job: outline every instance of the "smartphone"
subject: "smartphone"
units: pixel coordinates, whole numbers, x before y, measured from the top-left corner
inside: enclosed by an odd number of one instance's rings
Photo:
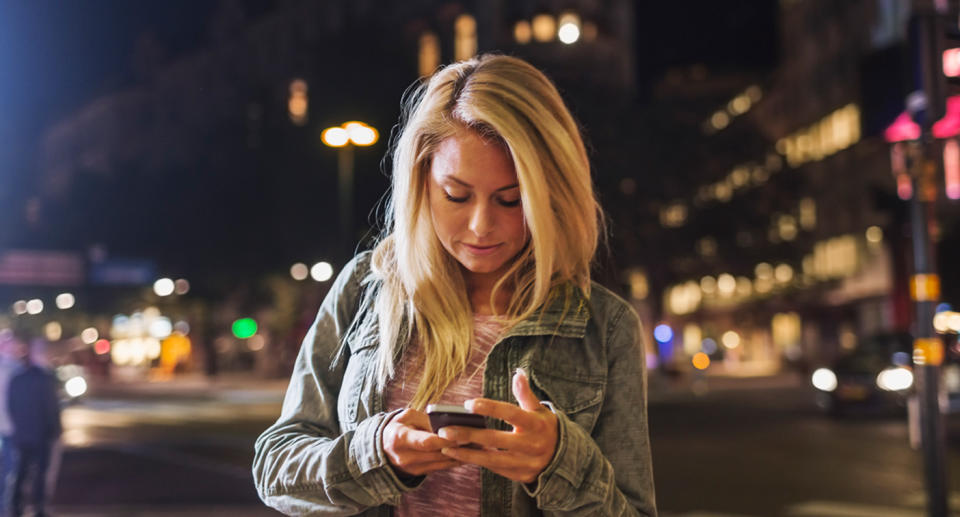
[[[427,406],[427,413],[434,433],[438,432],[442,427],[451,426],[462,426],[480,428],[485,428],[485,417],[481,415],[471,413],[463,407],[458,405],[440,404],[431,404]]]

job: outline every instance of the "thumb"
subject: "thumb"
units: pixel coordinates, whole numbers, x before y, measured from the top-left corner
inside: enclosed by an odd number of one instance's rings
[[[542,408],[540,401],[530,388],[529,383],[528,375],[522,368],[518,368],[515,373],[512,382],[513,393],[521,408],[527,411],[537,411]]]

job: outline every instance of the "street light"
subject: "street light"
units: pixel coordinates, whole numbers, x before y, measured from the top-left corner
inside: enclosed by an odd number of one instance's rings
[[[343,235],[343,246],[350,247],[353,240],[353,185],[354,167],[353,146],[369,147],[378,141],[379,135],[376,129],[362,122],[356,121],[348,121],[339,126],[325,129],[321,134],[321,138],[324,144],[338,149],[338,172],[340,224]]]

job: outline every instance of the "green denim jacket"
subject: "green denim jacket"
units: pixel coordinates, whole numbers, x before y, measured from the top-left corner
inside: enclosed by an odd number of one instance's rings
[[[495,344],[488,357],[483,382],[484,397],[516,403],[511,392],[511,375],[518,367],[528,370],[533,391],[558,415],[559,438],[555,456],[534,484],[516,483],[482,469],[482,516],[584,515],[656,515],[652,467],[648,435],[645,371],[638,316],[626,302],[594,283],[590,300],[578,298],[572,306],[556,303],[513,327]],[[265,503],[289,515],[346,515],[389,516],[403,494],[416,489],[420,483],[406,484],[397,477],[383,450],[381,438],[385,424],[395,412],[385,412],[374,374],[376,339],[353,339],[349,330],[361,309],[361,296],[369,270],[370,252],[359,255],[343,269],[320,308],[317,319],[304,339],[278,420],[256,440],[253,473],[257,490]],[[505,430],[506,424],[496,421],[493,425]]]

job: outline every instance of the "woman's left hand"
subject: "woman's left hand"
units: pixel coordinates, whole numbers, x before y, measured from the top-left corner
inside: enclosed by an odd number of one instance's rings
[[[460,462],[479,465],[513,481],[532,483],[549,464],[554,456],[558,440],[558,421],[556,415],[541,403],[531,389],[526,373],[518,369],[512,380],[512,389],[519,406],[504,402],[481,398],[467,401],[464,406],[474,413],[500,419],[514,427],[511,431],[503,431],[456,426],[444,427],[438,433],[442,438],[462,444],[470,443],[480,445],[482,449],[459,447],[444,448],[441,453]]]

